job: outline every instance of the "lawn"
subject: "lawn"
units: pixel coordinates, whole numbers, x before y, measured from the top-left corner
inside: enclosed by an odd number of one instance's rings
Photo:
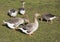
[[[57,16],[58,18],[55,19],[53,23],[54,24],[50,24],[50,22],[48,23],[44,21],[41,23],[42,22],[38,20],[39,22],[39,27],[37,31],[35,32],[34,33],[31,38],[30,36],[29,36],[20,32],[13,30],[10,29],[5,26],[1,25],[3,24],[3,20],[11,19],[10,18],[7,14],[8,9],[13,8],[17,10],[19,10],[17,9],[21,7],[21,5],[20,0],[0,0],[0,42],[60,42],[60,0],[25,0],[26,4],[25,3],[26,13],[29,17],[31,22],[33,22],[33,18],[32,17],[34,16],[32,16],[35,12],[39,12],[41,15],[47,12],[51,13]],[[18,14],[17,17],[24,17],[22,15]]]

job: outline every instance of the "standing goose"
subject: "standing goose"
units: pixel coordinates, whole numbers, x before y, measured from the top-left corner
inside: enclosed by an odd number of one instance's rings
[[[22,2],[22,6],[19,10],[19,13],[23,15],[25,14],[25,7],[24,6],[25,2],[23,0]]]
[[[8,12],[8,15],[12,16],[10,17],[15,17],[17,14],[19,12],[14,9],[10,9]]]
[[[11,18],[13,19],[9,19],[8,21],[3,21],[4,24],[7,24],[8,27],[12,29],[16,29],[19,25],[25,23],[25,22],[29,22],[30,21],[26,18]]]
[[[45,14],[41,16],[41,22],[43,19],[47,20],[47,23],[50,19],[52,25],[52,20],[56,18],[56,16],[51,14]]]
[[[37,17],[40,15],[37,13],[35,14],[34,15],[34,22],[33,23],[29,23],[26,25],[20,28],[18,28],[18,29],[27,34],[31,36],[32,33],[33,35],[33,31],[34,32],[38,29],[39,23],[38,25]]]

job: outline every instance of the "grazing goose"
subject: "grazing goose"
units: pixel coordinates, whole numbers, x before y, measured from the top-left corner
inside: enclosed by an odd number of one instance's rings
[[[50,19],[52,25],[52,20],[56,18],[56,16],[51,14],[45,14],[41,16],[41,22],[43,19],[47,20],[47,23]]]
[[[19,12],[14,9],[10,9],[8,12],[8,13],[11,17],[15,17],[17,14]]]
[[[18,29],[27,34],[31,36],[32,33],[33,35],[33,31],[34,32],[38,29],[39,23],[38,25],[37,17],[40,15],[37,13],[35,14],[34,15],[34,22],[33,23],[29,23],[26,25],[20,28],[18,28]]]
[[[23,15],[25,14],[25,7],[24,6],[25,2],[23,0],[22,2],[22,6],[19,10],[19,13]]]
[[[16,27],[20,26],[18,25],[25,23],[23,22],[28,22],[30,21],[26,18],[11,18],[13,19],[9,19],[8,21],[3,21],[4,24],[7,24],[8,27],[12,29],[16,29]]]

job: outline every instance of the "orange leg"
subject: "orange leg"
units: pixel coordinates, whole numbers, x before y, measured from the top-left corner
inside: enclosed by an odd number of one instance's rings
[[[47,22],[48,24],[48,19]]]
[[[32,37],[32,34],[27,34],[31,37]]]
[[[51,25],[53,23],[52,19],[51,21]]]
[[[41,17],[41,23],[43,19]]]

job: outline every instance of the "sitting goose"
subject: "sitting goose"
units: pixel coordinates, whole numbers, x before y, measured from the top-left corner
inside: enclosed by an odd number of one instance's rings
[[[13,17],[15,17],[17,14],[19,12],[14,9],[10,9],[8,12],[8,16],[9,15]]]
[[[56,16],[51,14],[45,14],[41,16],[41,22],[43,19],[47,20],[47,23],[50,19],[52,25],[52,20],[56,18]]]
[[[9,21],[3,21],[5,25],[6,23],[8,27],[12,29],[16,29],[16,27],[20,26],[18,25],[25,23],[23,22],[28,22],[30,21],[26,18],[13,18],[11,19],[7,20]]]
[[[22,6],[19,10],[19,13],[23,15],[25,14],[25,7],[24,6],[25,2],[23,0],[22,2]]]
[[[33,23],[29,23],[26,25],[20,28],[17,29],[20,30],[25,33],[31,36],[32,33],[33,35],[33,31],[34,32],[38,29],[39,23],[38,25],[37,17],[40,15],[38,13],[34,14],[34,22]]]

